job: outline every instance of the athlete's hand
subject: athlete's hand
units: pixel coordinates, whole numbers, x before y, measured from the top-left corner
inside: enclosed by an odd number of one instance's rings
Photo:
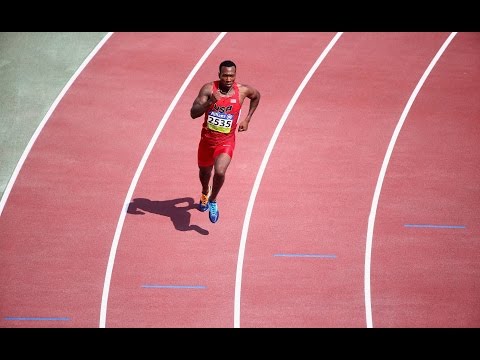
[[[211,104],[215,103],[222,97],[221,93],[217,90],[214,92],[213,92],[210,98],[210,100]]]
[[[249,125],[248,121],[244,120],[243,121],[239,123],[238,128],[238,132],[240,132],[247,131],[248,129],[248,123]]]

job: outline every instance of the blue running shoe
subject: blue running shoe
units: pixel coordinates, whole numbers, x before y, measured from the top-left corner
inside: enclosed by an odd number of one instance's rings
[[[203,194],[202,192],[201,197],[199,204],[199,210],[203,212],[209,209],[209,202],[208,204],[209,197],[211,193],[211,186],[209,186],[209,190],[207,195]]]
[[[219,213],[218,209],[217,202],[212,202],[208,201],[209,213],[210,222],[215,223],[217,222],[219,217]]]

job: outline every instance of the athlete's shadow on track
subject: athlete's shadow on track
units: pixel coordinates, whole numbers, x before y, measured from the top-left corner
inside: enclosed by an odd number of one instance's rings
[[[170,218],[175,228],[180,231],[196,231],[203,235],[207,235],[210,233],[206,230],[197,225],[190,225],[191,214],[189,212],[190,209],[197,209],[198,204],[195,204],[193,198],[187,197],[170,200],[158,201],[154,201],[144,198],[136,198],[130,203],[127,212],[130,214],[143,215],[147,212],[160,215],[166,216]],[[183,204],[186,203],[186,206],[176,206],[179,204]]]

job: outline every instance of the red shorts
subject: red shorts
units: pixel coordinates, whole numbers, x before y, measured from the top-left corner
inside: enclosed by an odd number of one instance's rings
[[[227,153],[232,159],[235,146],[235,137],[233,136],[229,137],[222,142],[214,141],[208,139],[202,136],[199,143],[198,148],[198,166],[202,167],[206,167],[214,165],[214,162],[217,156],[222,153]]]

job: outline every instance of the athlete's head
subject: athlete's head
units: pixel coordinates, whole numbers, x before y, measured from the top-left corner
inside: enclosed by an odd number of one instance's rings
[[[236,65],[233,61],[229,60],[225,60],[221,62],[219,66],[219,73],[221,73],[223,67],[234,67],[236,70]]]
[[[233,61],[229,60],[225,60],[220,63],[219,68],[219,75],[220,83],[221,87],[228,91],[230,89],[234,82],[236,77],[236,65]]]

